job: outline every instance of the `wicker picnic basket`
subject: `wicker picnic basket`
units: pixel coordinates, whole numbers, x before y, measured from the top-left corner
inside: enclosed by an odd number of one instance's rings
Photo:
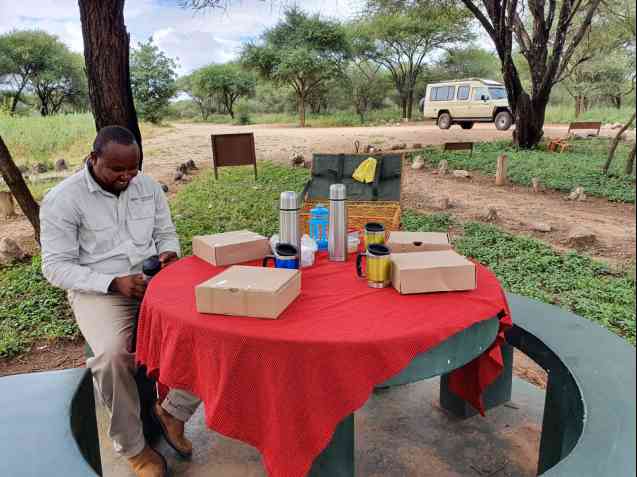
[[[362,230],[365,224],[371,222],[383,223],[387,232],[400,229],[401,213],[401,199],[403,154],[313,154],[312,177],[306,185],[302,195],[304,201],[300,216],[304,232],[309,233],[310,210],[321,202],[326,206],[329,202],[329,185],[336,183],[346,184],[347,192],[348,230]],[[359,164],[371,156],[378,160],[374,182],[367,184],[360,183],[351,177]]]

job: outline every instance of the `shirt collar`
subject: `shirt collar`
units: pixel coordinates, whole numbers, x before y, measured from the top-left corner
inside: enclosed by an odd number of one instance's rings
[[[87,162],[84,168],[84,174],[89,192],[93,193],[95,192],[99,192],[108,196],[113,196],[115,195],[103,189],[96,181],[91,173],[90,169],[91,165]]]

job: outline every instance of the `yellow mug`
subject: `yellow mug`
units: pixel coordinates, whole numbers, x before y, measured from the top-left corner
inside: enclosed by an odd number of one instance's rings
[[[366,248],[373,244],[385,244],[385,229],[382,223],[371,222],[364,225],[364,243]]]
[[[357,273],[359,277],[367,278],[368,286],[374,288],[383,288],[388,286],[391,281],[391,267],[390,252],[389,248],[381,244],[372,244],[367,247],[367,251],[358,254],[356,263]],[[362,266],[363,257],[366,259],[366,273],[363,275]]]

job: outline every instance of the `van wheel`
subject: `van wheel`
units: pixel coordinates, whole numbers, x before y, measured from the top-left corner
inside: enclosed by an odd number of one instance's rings
[[[509,129],[513,123],[513,119],[510,113],[506,111],[502,111],[496,115],[495,120],[495,125],[497,129],[501,131],[505,131]]]
[[[451,116],[447,113],[442,113],[438,118],[438,125],[440,129],[449,129],[451,126],[452,121]]]
[[[460,123],[461,128],[467,130],[471,129],[474,127],[474,123],[472,122],[464,122]]]

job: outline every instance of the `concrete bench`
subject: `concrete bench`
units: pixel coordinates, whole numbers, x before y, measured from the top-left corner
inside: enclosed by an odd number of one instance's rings
[[[635,454],[636,438],[636,356],[634,347],[595,323],[559,308],[513,294],[508,294],[514,325],[506,334],[507,342],[527,355],[549,373],[541,437],[538,475],[548,476],[599,477],[631,476],[636,474]],[[487,392],[487,405],[491,407],[510,400],[512,355],[508,350],[505,354],[506,373]],[[449,392],[442,380],[441,405],[463,418],[476,412]]]
[[[0,476],[15,477],[53,476],[82,477],[102,474],[92,378],[89,369],[69,369],[67,370],[24,374],[0,378]]]
[[[500,378],[487,390],[485,400],[488,408],[505,402],[511,398],[512,346],[518,348],[547,370],[549,376],[541,436],[538,474],[549,477],[614,477],[635,475],[636,415],[636,380],[635,349],[625,341],[596,324],[564,310],[516,295],[508,294],[515,326],[507,332],[508,345],[503,349],[506,369]],[[101,473],[92,381],[88,370],[74,369],[0,378],[0,474],[15,477],[42,475],[87,476]],[[339,425],[330,444],[316,461],[310,475],[314,477],[354,477],[354,424],[353,415]],[[448,392],[444,375],[441,381],[441,405],[461,417],[475,414],[475,410]],[[419,372],[415,362],[386,386],[410,382]],[[496,320],[488,320],[479,334],[493,336],[497,327]],[[421,358],[439,362],[435,348]]]

